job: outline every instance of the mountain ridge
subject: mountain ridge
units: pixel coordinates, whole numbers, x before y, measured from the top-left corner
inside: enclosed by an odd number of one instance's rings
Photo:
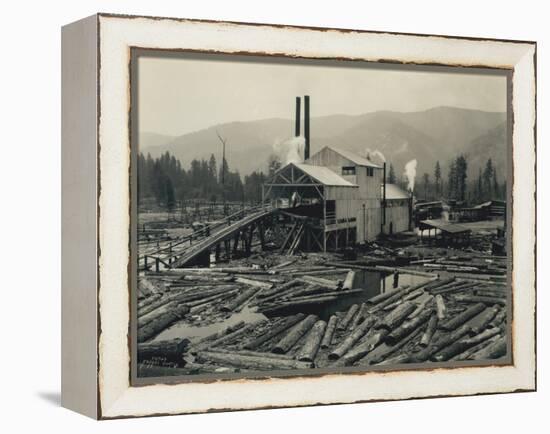
[[[479,168],[484,166],[487,158],[492,158],[501,179],[506,175],[506,113],[442,106],[421,111],[401,112],[384,110],[355,115],[336,114],[311,118],[311,153],[316,152],[326,145],[331,145],[352,151],[364,156],[368,149],[381,151],[394,166],[397,174],[400,175],[406,162],[416,157],[418,163],[418,176],[425,172],[432,176],[436,160],[441,162],[445,179],[448,162],[462,152],[468,156],[470,178],[477,176]],[[294,120],[274,117],[252,121],[236,121],[213,126],[176,137],[144,132],[139,137],[139,146],[141,151],[157,157],[168,150],[181,161],[184,167],[188,167],[192,159],[209,158],[213,152],[217,160],[221,160],[221,143],[217,136],[218,132],[226,141],[226,154],[229,166],[244,175],[256,170],[266,170],[268,157],[274,152],[275,145],[293,137]],[[164,144],[160,137],[166,138]]]

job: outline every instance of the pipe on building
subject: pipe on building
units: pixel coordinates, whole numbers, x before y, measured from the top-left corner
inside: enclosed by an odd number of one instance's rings
[[[383,165],[383,187],[382,208],[382,234],[384,231],[384,227],[386,224],[386,172],[386,162],[384,162]]]
[[[310,156],[310,102],[310,98],[307,94],[304,98],[304,137],[305,141],[304,154],[304,160],[308,160]]]
[[[299,137],[301,132],[301,97],[296,97],[296,104],[295,125],[295,137]]]
[[[413,193],[411,189],[410,193],[409,202],[409,231],[412,230],[413,230],[413,224],[412,226],[413,220]]]

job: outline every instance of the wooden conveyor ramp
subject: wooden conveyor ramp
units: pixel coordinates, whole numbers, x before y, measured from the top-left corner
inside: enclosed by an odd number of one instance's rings
[[[170,264],[171,268],[181,267],[191,262],[206,251],[208,251],[224,241],[233,238],[238,233],[255,224],[266,217],[279,211],[275,208],[259,207],[252,211],[241,219],[233,222],[227,226],[219,228],[209,236],[188,247],[182,252],[175,253],[174,256],[179,256],[176,260]]]

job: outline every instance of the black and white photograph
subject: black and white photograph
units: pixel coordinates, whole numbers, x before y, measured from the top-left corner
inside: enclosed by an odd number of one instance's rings
[[[510,363],[510,309],[508,213],[509,73],[500,70],[387,65],[373,63],[136,50],[133,54],[132,89],[135,213],[135,322],[138,378],[231,374],[246,377],[259,372],[285,375],[352,370],[422,368]]]

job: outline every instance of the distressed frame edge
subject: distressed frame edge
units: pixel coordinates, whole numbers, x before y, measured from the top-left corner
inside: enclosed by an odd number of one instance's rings
[[[438,396],[461,396],[481,394],[502,393],[507,393],[517,391],[529,391],[536,390],[536,339],[534,342],[534,362],[533,381],[528,380],[529,384],[525,383],[524,387],[516,387],[518,388],[503,391],[474,393],[463,393],[444,395],[423,395],[419,394],[415,396],[396,398],[390,398],[388,400],[401,399],[420,399]],[[536,43],[526,43],[528,44],[525,48],[524,57],[532,57],[532,67],[533,75],[526,78],[533,84],[534,98],[536,104]],[[239,410],[258,408],[276,408],[288,406],[304,406],[330,404],[323,402],[314,402],[303,404],[287,404],[264,407],[220,408],[206,409],[205,411],[216,411]],[[128,417],[145,416],[150,414],[116,414],[116,410],[114,406],[104,410],[102,418],[111,418]],[[528,144],[533,146],[535,162],[533,169],[536,172],[536,105],[534,105],[532,114],[533,118],[532,130],[533,140]],[[188,411],[182,410],[177,412],[157,413],[153,415],[168,414],[196,413],[201,411]],[[346,402],[367,402],[379,401],[388,399],[365,399],[367,400],[349,401]],[[534,265],[533,272],[536,272],[536,250],[534,252]],[[305,28],[292,26],[280,26],[284,28],[291,27],[296,30]],[[536,322],[536,298],[533,315]],[[534,241],[536,249],[536,229]],[[536,195],[536,182],[533,187]],[[373,33],[375,32],[361,31],[363,33]],[[536,215],[535,213],[534,220],[536,227]],[[421,37],[430,36],[434,35],[421,35]],[[450,36],[449,39],[459,39]],[[231,23],[238,26],[239,23]],[[514,74],[514,80],[518,75]],[[101,390],[101,382],[98,383]],[[216,24],[224,22],[213,22]],[[504,42],[501,40],[495,40],[499,42]],[[534,290],[536,291],[536,280]],[[334,402],[334,404],[340,403],[344,402]],[[102,351],[99,347],[97,351]],[[150,20],[155,18],[148,17]],[[110,410],[114,410],[113,414]],[[107,16],[103,13],[102,16]],[[519,61],[514,67],[518,65]]]
[[[99,26],[99,16],[95,14],[61,27],[61,62],[62,76],[61,91],[62,201],[62,222],[61,333],[61,406],[95,419],[100,419],[98,373],[98,339],[99,333],[98,276],[97,248],[98,222],[98,137],[99,99],[98,64],[99,48],[97,43]]]

